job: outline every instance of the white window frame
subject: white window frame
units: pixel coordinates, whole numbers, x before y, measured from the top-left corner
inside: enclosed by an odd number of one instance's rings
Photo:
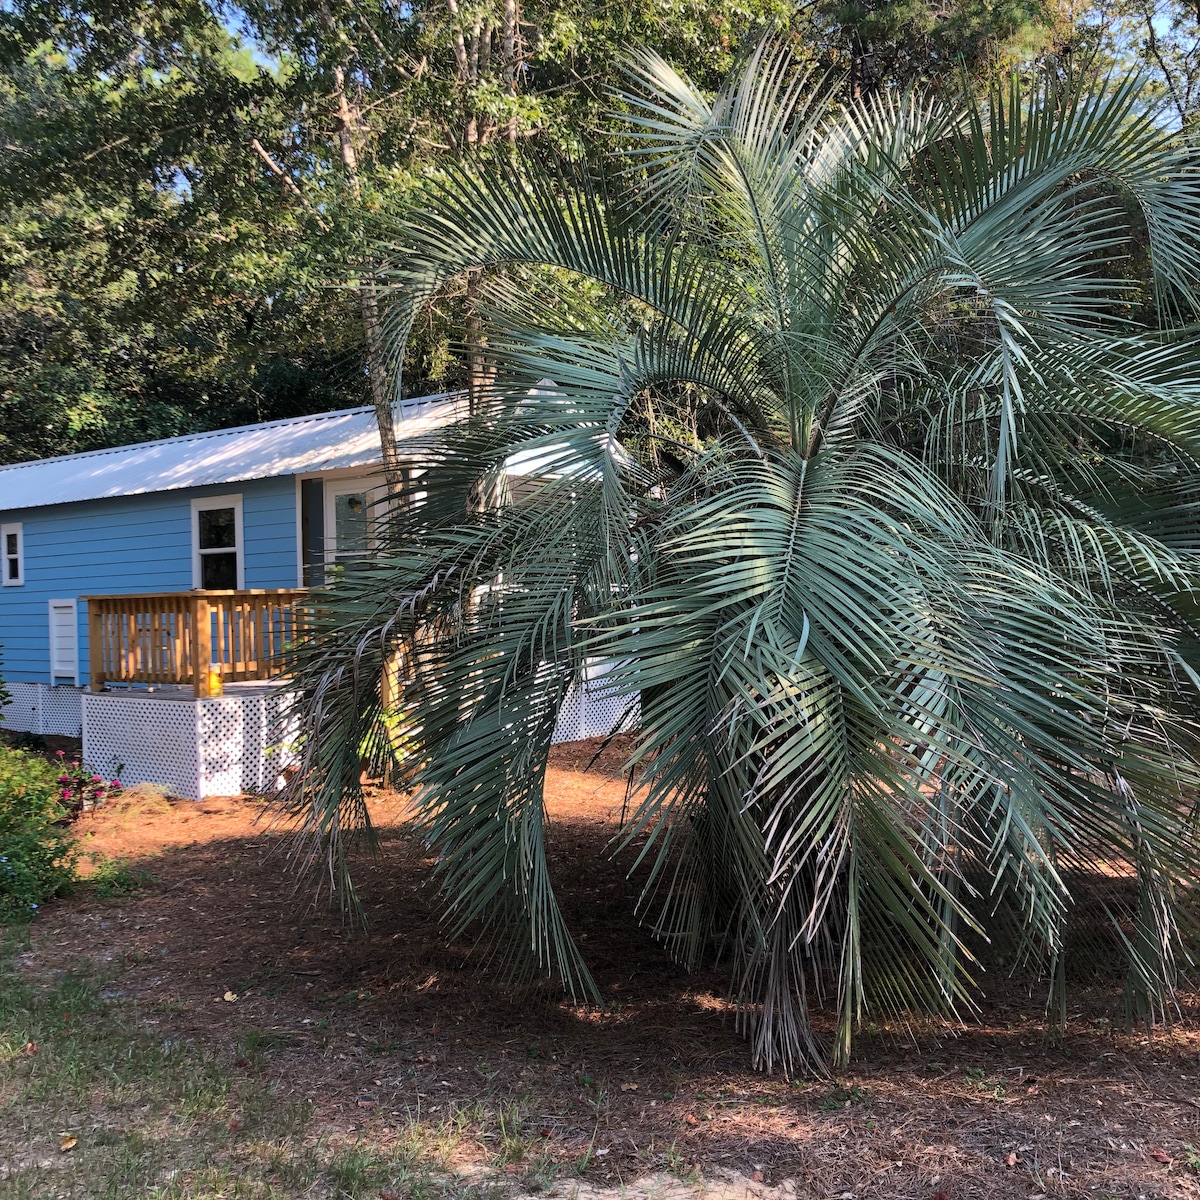
[[[71,678],[75,686],[79,686],[80,679],[79,664],[79,642],[78,603],[75,598],[52,599],[48,600],[48,618],[50,642],[49,657],[50,681],[52,685],[59,679]],[[73,653],[71,662],[67,664],[56,664],[54,639],[55,631],[54,614],[57,607],[69,610]],[[65,665],[68,669],[56,670],[57,665]]]
[[[16,522],[0,525],[0,549],[3,553],[0,557],[0,575],[4,586],[23,586],[25,581],[23,532],[23,523]],[[9,578],[8,570],[7,537],[15,533],[17,540],[17,550],[18,576],[15,580]]]
[[[191,503],[192,589],[202,589],[201,552],[199,545],[199,513],[215,509],[233,508],[235,518],[235,546],[237,569],[237,590],[245,590],[243,507],[243,494],[192,498]],[[228,549],[214,552],[228,553]]]

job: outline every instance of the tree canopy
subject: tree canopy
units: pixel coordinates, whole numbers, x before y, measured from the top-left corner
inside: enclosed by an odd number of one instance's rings
[[[13,0],[0,14],[0,459],[13,460],[372,401],[370,306],[346,287],[380,230],[427,175],[468,154],[503,153],[510,144],[578,155],[599,135],[621,53],[644,43],[710,90],[765,27],[788,30],[796,54],[834,72],[849,70],[868,91],[969,71],[983,78],[999,64],[1054,52],[1062,18],[1031,0],[1010,6],[912,3],[860,8],[826,2],[797,8],[780,0],[647,0],[598,7],[587,0],[389,3],[385,0],[268,0],[231,6],[212,1]],[[462,333],[476,279],[428,306],[410,348],[409,390],[420,393],[462,386],[477,368]]]

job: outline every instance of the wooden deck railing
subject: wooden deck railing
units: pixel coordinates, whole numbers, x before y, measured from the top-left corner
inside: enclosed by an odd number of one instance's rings
[[[273,590],[203,591],[84,597],[88,605],[90,689],[101,690],[107,682],[159,684],[192,684],[196,696],[210,695],[210,671],[218,672],[222,681],[268,680],[281,674],[285,646],[294,641],[303,624],[305,588]]]

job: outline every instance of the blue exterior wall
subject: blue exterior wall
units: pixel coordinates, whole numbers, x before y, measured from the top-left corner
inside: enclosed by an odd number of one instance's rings
[[[0,523],[19,522],[23,524],[25,584],[15,587],[0,587],[0,672],[6,680],[50,683],[49,601],[87,595],[190,590],[192,586],[191,499],[211,495],[241,495],[243,503],[243,554],[245,586],[252,589],[289,588],[298,585],[296,487],[294,476],[126,497],[0,512]],[[78,604],[80,681],[87,684],[88,650],[86,604]]]

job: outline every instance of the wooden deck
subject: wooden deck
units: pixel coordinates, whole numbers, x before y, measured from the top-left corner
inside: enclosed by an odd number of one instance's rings
[[[111,682],[157,685],[188,684],[197,698],[210,695],[213,674],[223,683],[275,679],[283,673],[285,653],[303,628],[305,589],[199,591],[82,597],[88,605],[90,689],[98,692]]]

